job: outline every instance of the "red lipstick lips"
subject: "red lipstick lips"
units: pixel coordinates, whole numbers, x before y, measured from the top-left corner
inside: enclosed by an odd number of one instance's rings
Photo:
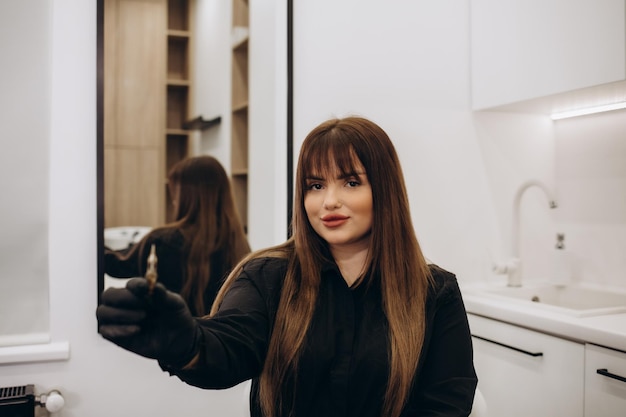
[[[330,215],[323,216],[321,219],[324,225],[331,228],[337,227],[343,224],[348,220],[347,216],[338,215],[334,214],[328,214]]]

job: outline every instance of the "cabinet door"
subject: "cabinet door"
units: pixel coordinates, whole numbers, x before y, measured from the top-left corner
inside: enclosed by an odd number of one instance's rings
[[[623,80],[626,74],[625,0],[583,0],[579,1],[561,0],[471,0],[471,67],[473,108],[478,110]]]
[[[584,351],[584,345],[498,321],[468,314],[474,345],[474,359],[480,388],[485,400],[489,417],[551,417],[558,416],[583,417]]]
[[[585,369],[585,416],[602,417],[614,417],[626,415],[626,353],[588,344],[586,348]]]

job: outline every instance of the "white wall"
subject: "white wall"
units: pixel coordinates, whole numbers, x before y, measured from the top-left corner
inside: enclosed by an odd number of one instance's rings
[[[231,50],[229,41],[232,16],[230,1],[217,0],[198,0],[194,3],[196,18],[194,22],[195,33],[194,40],[194,66],[193,70],[195,93],[193,106],[195,115],[202,115],[206,120],[221,116],[221,123],[206,130],[197,132],[194,153],[209,154],[217,158],[228,172],[230,172],[230,107],[230,54]]]
[[[490,190],[490,203],[494,207],[498,230],[498,239],[492,242],[489,252],[489,262],[506,260],[510,257],[512,242],[513,203],[515,194],[522,183],[530,179],[539,180],[554,190],[555,186],[554,170],[555,148],[553,123],[548,117],[528,114],[493,112],[474,113],[474,124],[477,143],[481,150],[482,159]],[[556,218],[558,210],[550,210],[546,197],[538,187],[530,187],[522,196],[519,220],[519,255],[522,260],[522,271],[523,279],[546,279],[548,274],[552,272],[552,261],[551,257],[557,233]],[[487,273],[483,277],[490,279],[502,279],[505,277],[494,277]]]
[[[299,0],[295,2],[295,137],[298,142],[319,122],[333,115],[360,113],[382,124],[397,145],[406,175],[416,230],[428,258],[457,273],[461,280],[489,279],[491,259],[504,254],[514,187],[531,176],[555,185],[564,208],[560,215],[543,207],[542,196],[529,192],[523,201],[523,256],[537,246],[552,246],[554,234],[562,228],[573,252],[585,262],[582,278],[623,281],[625,237],[624,224],[624,174],[623,115],[554,124],[539,116],[489,113],[472,114],[469,110],[468,5],[467,0],[411,1]],[[0,370],[0,386],[34,383],[40,392],[59,387],[67,399],[61,417],[128,415],[149,416],[245,415],[241,387],[224,392],[200,391],[162,373],[155,363],[130,354],[102,339],[96,332],[96,90],[96,3],[77,0],[53,1],[53,71],[50,194],[50,284],[51,332],[53,341],[70,341],[72,355],[68,361],[33,364],[4,365]],[[525,272],[547,270],[549,255],[541,255],[528,261]],[[599,141],[595,128],[600,120],[604,125]]]
[[[624,274],[626,267],[626,110],[607,113],[572,119],[561,120],[555,123],[556,141],[556,179],[561,205],[557,219],[560,230],[565,234],[565,241],[574,265],[573,280],[616,286],[626,287],[626,278]]]
[[[494,209],[491,186],[469,106],[469,41],[468,2],[456,0],[428,1],[349,1],[320,0],[295,3],[295,97],[294,104],[296,139],[299,144],[311,128],[328,117],[356,113],[372,119],[384,128],[396,145],[405,173],[416,232],[427,257],[432,261],[457,273],[461,279],[480,279],[491,269],[488,255],[498,244],[498,219]]]

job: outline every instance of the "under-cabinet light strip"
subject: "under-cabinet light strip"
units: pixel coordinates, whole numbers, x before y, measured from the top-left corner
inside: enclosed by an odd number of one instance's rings
[[[626,108],[626,101],[622,101],[624,102],[619,102],[610,104],[593,107],[584,108],[568,111],[561,112],[552,114],[551,117],[552,120],[558,120],[566,118],[574,117],[615,110],[624,109]]]

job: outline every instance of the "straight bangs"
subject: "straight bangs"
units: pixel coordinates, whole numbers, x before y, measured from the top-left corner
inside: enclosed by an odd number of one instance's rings
[[[358,176],[359,165],[363,165],[358,156],[349,138],[343,135],[335,129],[320,136],[314,141],[310,141],[307,147],[302,149],[301,162],[300,166],[301,170],[299,180],[303,190],[307,189],[306,179],[311,178],[324,177],[328,178],[333,177],[337,177]]]

